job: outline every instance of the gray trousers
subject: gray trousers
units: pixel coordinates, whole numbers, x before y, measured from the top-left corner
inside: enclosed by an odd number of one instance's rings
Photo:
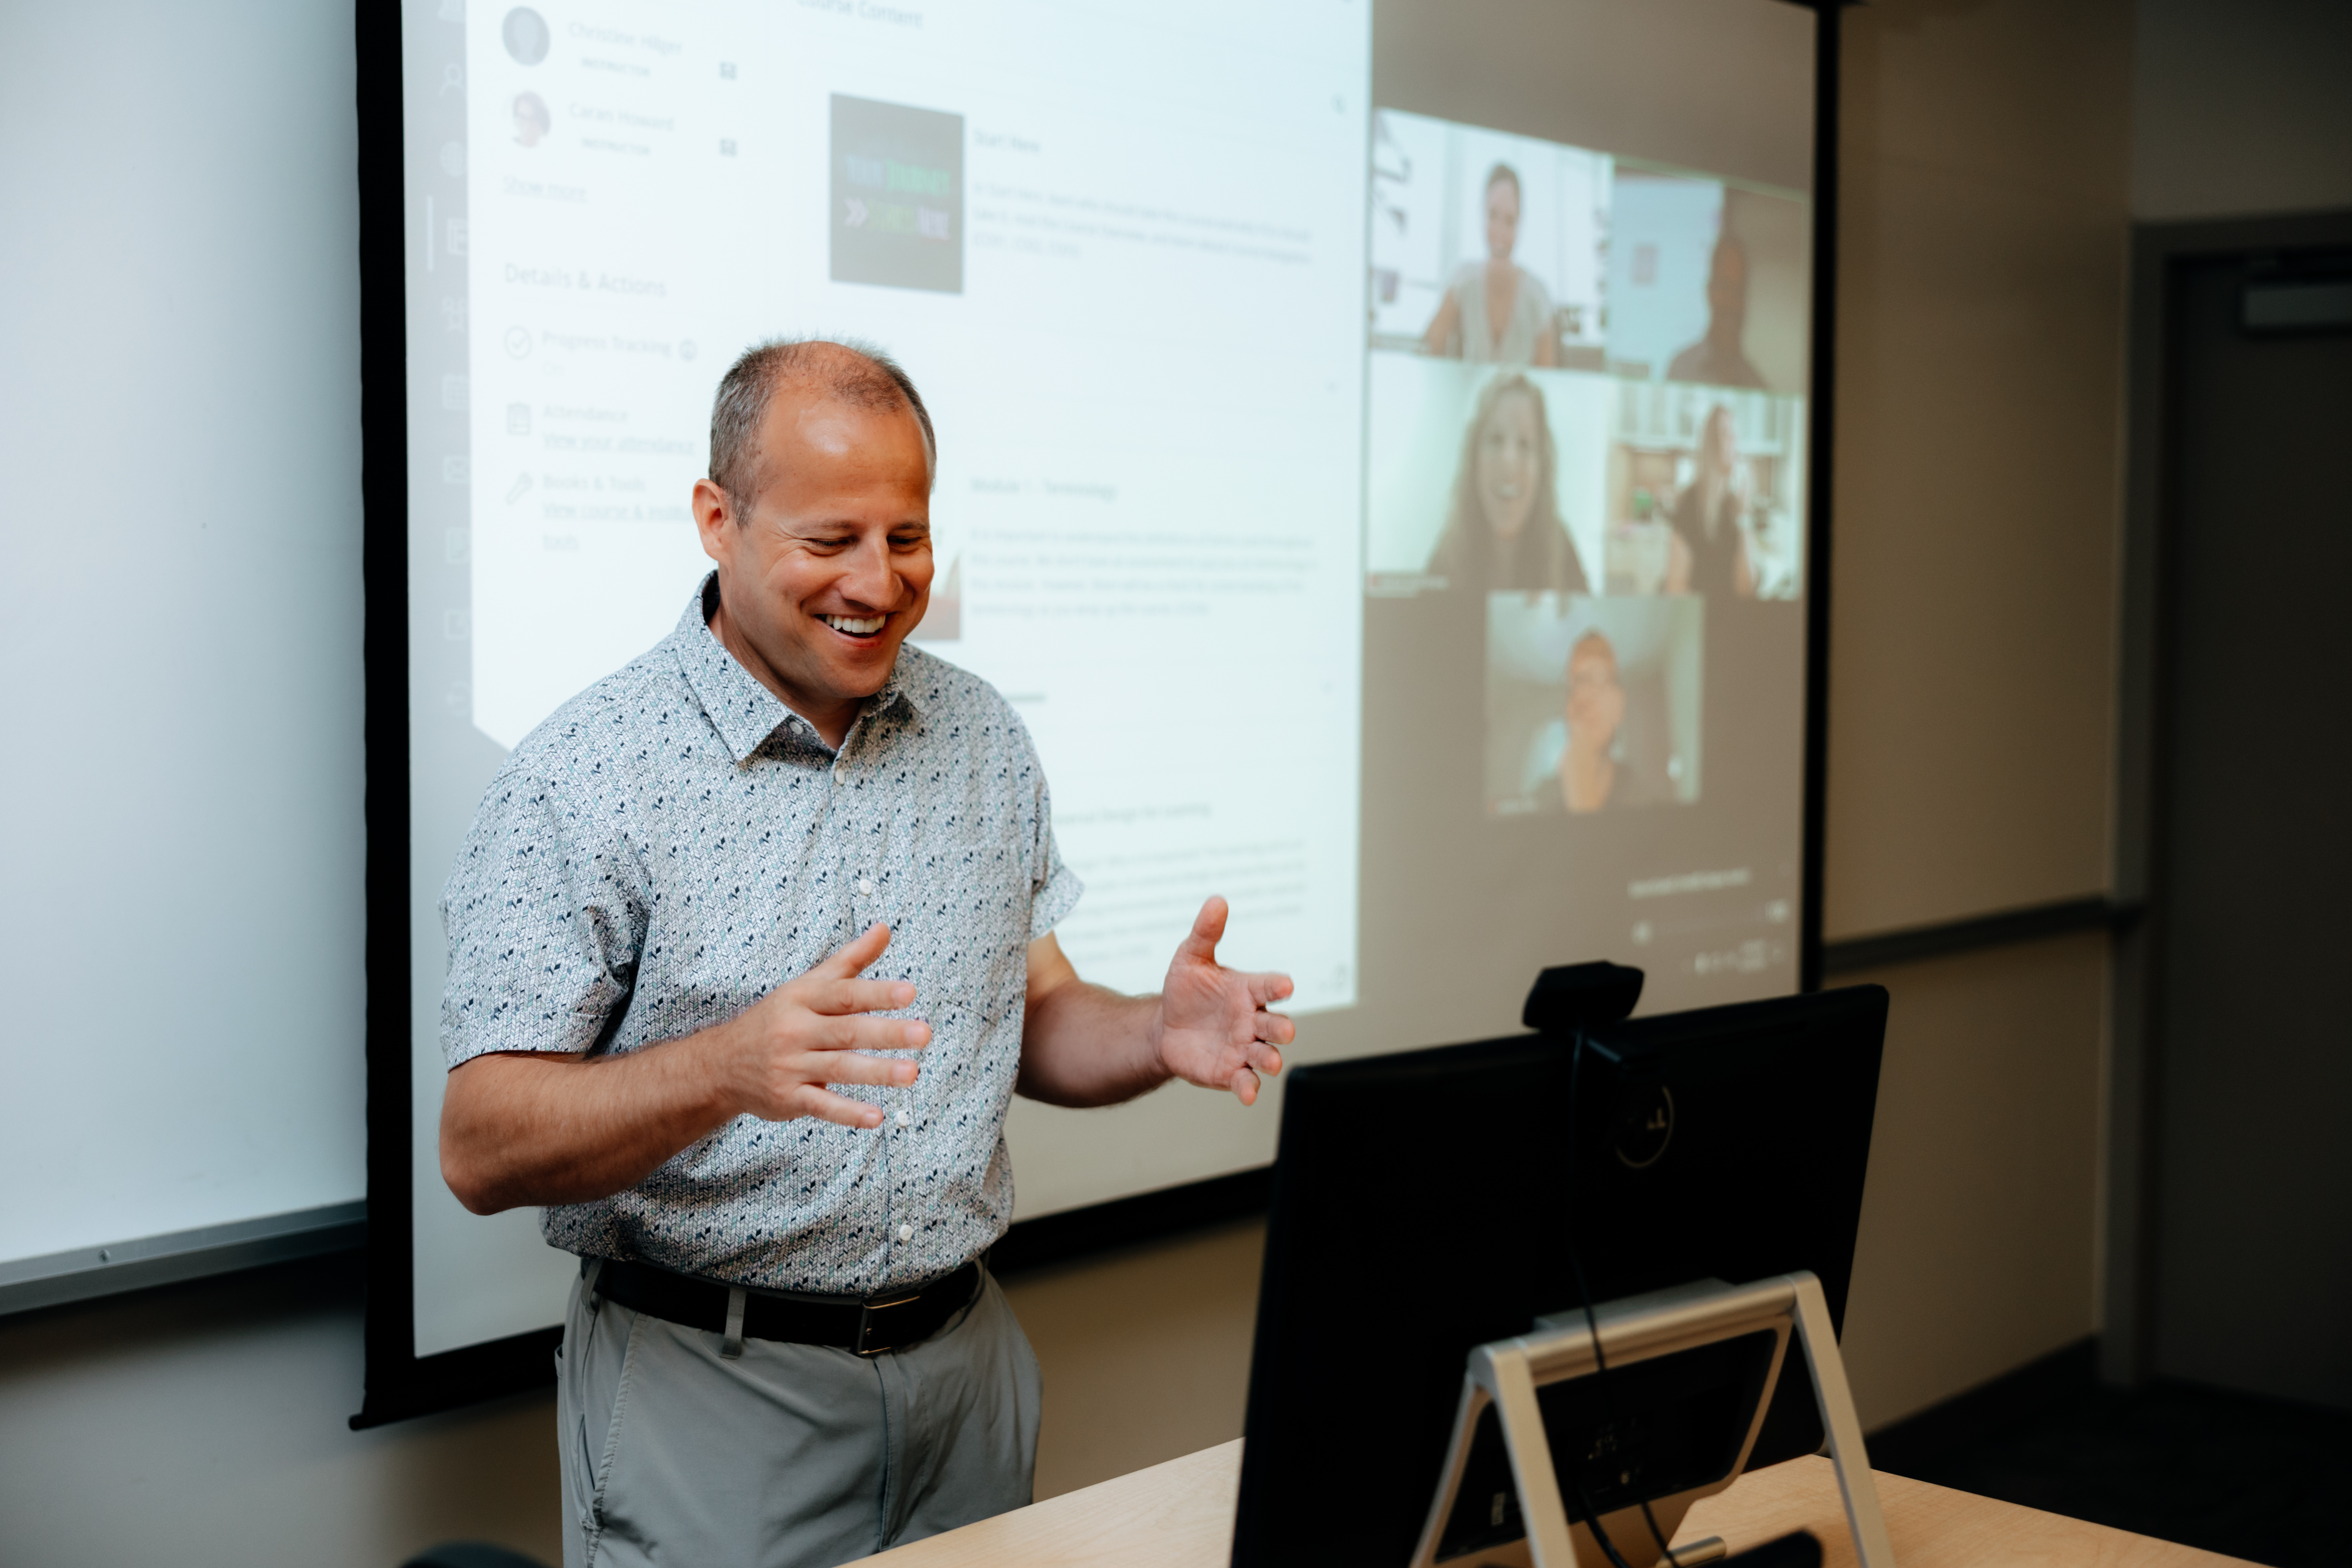
[[[995,1279],[985,1273],[974,1301],[928,1342],[864,1359],[845,1350],[750,1339],[736,1360],[720,1356],[720,1334],[683,1327],[592,1296],[575,1282],[558,1363],[560,1463],[565,1508],[564,1568],[646,1568],[656,1563],[709,1568],[824,1568],[952,1529],[1031,1502],[1041,1394],[1038,1363]]]

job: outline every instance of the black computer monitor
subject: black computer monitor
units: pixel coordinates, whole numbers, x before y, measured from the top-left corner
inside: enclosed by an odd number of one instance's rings
[[[1573,1139],[1569,1122],[1571,1049],[1568,1040],[1538,1034],[1294,1069],[1286,1091],[1255,1344],[1234,1555],[1235,1568],[1404,1568],[1433,1502],[1470,1350],[1580,1304],[1569,1227],[1595,1302],[1713,1278],[1736,1284],[1806,1268],[1820,1277],[1832,1318],[1842,1324],[1864,1188],[1888,996],[1866,986],[1621,1022],[1591,1030],[1580,1070]],[[1806,1378],[1782,1378],[1748,1466],[1752,1468],[1817,1450],[1823,1437]]]

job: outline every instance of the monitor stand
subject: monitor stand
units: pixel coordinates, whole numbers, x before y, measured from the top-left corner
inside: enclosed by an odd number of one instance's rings
[[[1593,1328],[1581,1310],[1548,1316],[1530,1334],[1482,1345],[1472,1352],[1445,1469],[1412,1568],[1523,1562],[1536,1568],[1597,1568],[1606,1561],[1585,1524],[1571,1523],[1537,1391],[1596,1373]],[[1711,1280],[1602,1304],[1593,1313],[1615,1393],[1628,1402],[1642,1395],[1641,1374],[1630,1371],[1646,1363],[1719,1345],[1718,1356],[1767,1333],[1773,1336],[1758,1393],[1729,1415],[1738,1426],[1735,1458],[1717,1474],[1682,1477],[1669,1494],[1645,1498],[1659,1531],[1670,1538],[1693,1502],[1726,1489],[1737,1479],[1756,1440],[1792,1339],[1805,1355],[1860,1568],[1893,1568],[1894,1558],[1826,1302],[1815,1275],[1801,1271],[1738,1287]],[[1463,1487],[1476,1436],[1489,1408],[1501,1433],[1525,1536],[1499,1552],[1496,1542],[1462,1531]],[[1664,1558],[1638,1500],[1626,1499],[1616,1509],[1601,1510],[1600,1524],[1632,1568],[1643,1568]],[[1722,1542],[1711,1539],[1672,1552],[1674,1568],[1686,1568],[1724,1555]]]

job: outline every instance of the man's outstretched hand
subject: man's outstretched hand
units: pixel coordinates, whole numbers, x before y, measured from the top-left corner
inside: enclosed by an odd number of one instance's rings
[[[1223,936],[1229,911],[1224,899],[1213,896],[1205,901],[1189,935],[1177,947],[1149,1035],[1162,1068],[1198,1087],[1232,1090],[1244,1105],[1254,1103],[1259,1090],[1259,1074],[1276,1075],[1283,1066],[1279,1047],[1296,1038],[1291,1019],[1267,1010],[1270,1004],[1287,998],[1295,990],[1289,976],[1270,973],[1247,973],[1228,969],[1216,963],[1215,948]]]

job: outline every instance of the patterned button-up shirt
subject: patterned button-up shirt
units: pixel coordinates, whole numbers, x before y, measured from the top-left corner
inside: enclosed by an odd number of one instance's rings
[[[894,938],[868,977],[911,981],[933,1035],[911,1088],[837,1088],[884,1110],[879,1130],[740,1116],[677,1154],[633,1190],[543,1211],[550,1245],[772,1289],[861,1295],[938,1278],[988,1248],[1009,1225],[1013,1185],[1002,1131],[1021,1054],[1029,942],[1051,930],[1080,895],[1054,843],[1046,784],[1024,725],[987,682],[911,647],[902,647],[888,685],[866,703],[838,752],[737,662],[707,627],[714,574],[661,644],[568,702],[515,749],[491,783],[443,894],[449,960],[441,1037],[451,1068],[484,1052],[626,1053],[728,1020],[880,920]]]

